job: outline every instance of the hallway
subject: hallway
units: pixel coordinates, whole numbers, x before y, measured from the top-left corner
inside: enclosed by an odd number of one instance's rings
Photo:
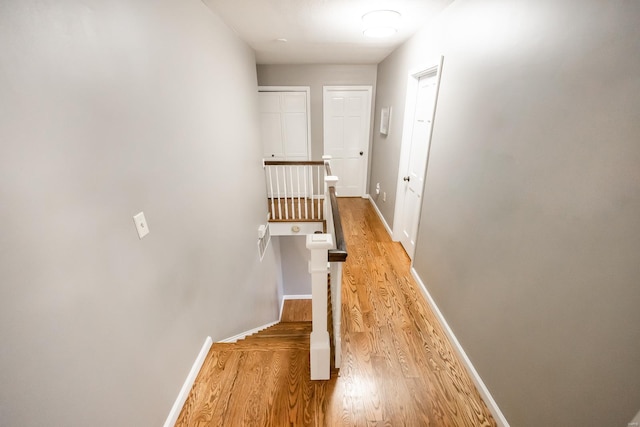
[[[312,425],[317,426],[494,426],[494,421],[410,274],[410,262],[399,243],[392,242],[369,201],[358,198],[341,198],[339,202],[349,253],[344,269],[342,319],[343,350],[342,369],[328,381],[309,381],[308,337],[295,337],[283,346],[272,345],[261,348],[251,344],[243,344],[241,349],[233,349],[233,344],[213,345],[176,426]]]
[[[344,268],[343,293],[343,364],[328,412],[333,418],[347,420],[343,425],[442,426],[473,426],[496,425],[493,419],[410,273],[410,261],[400,244],[391,240],[369,201],[365,199],[339,199],[348,248],[349,257]],[[335,425],[333,421],[326,425]]]

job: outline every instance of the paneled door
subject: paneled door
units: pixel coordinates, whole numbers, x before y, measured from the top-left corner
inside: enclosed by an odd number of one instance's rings
[[[308,98],[308,91],[275,91],[262,88],[259,94],[259,108],[261,132],[261,136],[263,143],[263,155],[265,159],[276,160],[309,160]]]
[[[399,173],[394,226],[394,238],[400,241],[410,258],[414,256],[422,205],[422,198],[427,172],[428,159],[440,77],[440,63],[417,74],[409,77],[401,158]]]
[[[344,197],[364,196],[367,174],[371,116],[371,98],[372,90],[371,86],[343,87],[331,87],[325,86],[323,98],[324,140],[324,154],[332,156],[331,164],[333,174],[339,178],[336,190],[338,195]]]

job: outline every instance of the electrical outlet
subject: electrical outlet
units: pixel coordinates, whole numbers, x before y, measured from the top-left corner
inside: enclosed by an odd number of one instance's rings
[[[140,212],[133,217],[134,221],[138,234],[139,238],[141,239],[146,236],[149,232],[148,224],[147,223],[143,212]]]
[[[386,202],[386,192],[383,192],[383,202]]]

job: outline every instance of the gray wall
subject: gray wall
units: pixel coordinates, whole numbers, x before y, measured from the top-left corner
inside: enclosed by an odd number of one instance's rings
[[[277,273],[272,250],[261,264],[257,251],[257,227],[266,217],[257,114],[257,79],[253,52],[198,0],[91,1],[87,0],[0,1],[0,293],[0,426],[155,426],[162,425],[207,335],[218,340],[278,319]],[[137,238],[132,216],[143,209],[152,232],[143,240]]]
[[[389,227],[393,227],[396,192],[402,137],[407,81],[409,70],[425,61],[435,59],[435,55],[423,57],[420,51],[414,52],[407,47],[411,41],[392,53],[386,60],[379,64],[373,118],[372,146],[370,160],[368,192]],[[379,133],[381,112],[382,107],[391,107],[390,121],[387,136]],[[380,193],[376,196],[376,186],[380,183]],[[382,196],[386,192],[386,201]]]
[[[377,105],[393,105],[396,113],[392,127],[399,128],[408,68],[442,54],[445,58],[414,266],[511,425],[516,426],[626,426],[640,407],[640,148],[640,2],[623,0],[507,1],[478,2],[458,0],[439,19],[379,65]],[[372,184],[378,179],[395,185],[400,135],[374,142]],[[391,223],[389,207],[380,208]]]
[[[321,160],[323,153],[323,86],[360,85],[369,85],[373,87],[373,95],[375,95],[377,65],[257,65],[258,84],[262,86],[309,86],[311,90],[311,120],[312,160]]]
[[[306,247],[306,236],[281,236],[277,238],[279,240],[280,254],[283,282],[283,293],[287,296],[312,295],[311,277],[309,270],[310,252]]]

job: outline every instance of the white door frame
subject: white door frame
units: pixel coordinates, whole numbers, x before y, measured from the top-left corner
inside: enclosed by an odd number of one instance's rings
[[[400,241],[402,230],[402,210],[405,194],[403,176],[409,161],[413,129],[413,122],[416,108],[419,79],[424,76],[436,72],[436,90],[432,120],[432,124],[429,136],[429,146],[427,154],[427,167],[425,167],[425,177],[428,169],[428,161],[431,149],[431,141],[433,133],[434,121],[440,85],[442,66],[444,57],[440,56],[438,60],[424,66],[418,67],[410,70],[408,77],[403,129],[400,157],[397,181],[396,198],[394,211],[393,236],[393,241]],[[411,259],[413,259],[413,254],[409,254]],[[424,184],[426,187],[426,179]]]
[[[357,86],[323,86],[323,136],[325,132],[324,121],[324,100],[328,91],[367,91],[369,95],[369,113],[367,119],[367,147],[364,151],[363,159],[364,163],[362,182],[362,192],[361,197],[365,197],[368,192],[367,184],[369,171],[369,152],[371,148],[372,138],[372,111],[374,102],[373,97],[373,87],[370,85],[361,85]],[[323,144],[323,154],[325,153]]]
[[[258,86],[258,92],[306,92],[306,101],[307,123],[307,159],[310,160],[312,155],[312,151],[311,150],[312,146],[311,137],[311,121],[310,94],[310,86]]]

